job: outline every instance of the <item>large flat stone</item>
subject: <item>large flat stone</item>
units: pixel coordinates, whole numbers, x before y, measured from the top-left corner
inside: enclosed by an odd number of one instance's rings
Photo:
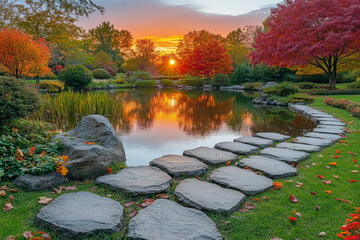
[[[334,134],[329,134],[321,133],[311,132],[306,134],[303,136],[309,137],[325,139],[336,141],[340,140],[341,138],[342,140],[342,137],[338,135]]]
[[[120,191],[134,195],[147,195],[161,192],[168,191],[171,181],[171,177],[166,173],[155,167],[141,166],[136,167],[131,167],[125,168],[121,170],[116,174],[110,174],[100,177],[96,179],[96,183],[100,185],[107,186]]]
[[[172,201],[163,199],[157,199],[149,206],[139,211],[137,215],[131,219],[128,228],[128,239],[140,240],[182,240],[186,239],[193,240],[197,239],[202,240],[219,240],[223,239],[216,227],[216,224],[205,214],[197,209],[184,207]]]
[[[171,175],[174,176],[183,176],[181,175],[190,176],[195,176],[202,175],[208,168],[208,166],[204,163],[194,158],[184,156],[176,155],[166,155],[159,158],[155,159],[150,162],[150,165],[153,166],[157,167],[165,171]]]
[[[318,127],[314,129],[313,128],[313,132],[321,133],[332,134],[343,134],[344,132],[344,130],[331,128],[326,128]]]
[[[219,150],[214,148],[203,147],[199,147],[194,149],[184,151],[183,154],[185,156],[193,157],[198,159],[203,162],[214,165],[223,164],[229,161],[235,161],[239,158],[238,157],[237,155],[226,151]]]
[[[39,176],[28,174],[21,176],[15,179],[14,182],[17,186],[24,188],[28,191],[36,191],[47,190],[51,190],[61,185],[65,184],[65,179],[60,173],[54,172],[52,172],[42,176]]]
[[[239,190],[246,195],[252,196],[263,192],[273,186],[272,180],[264,176],[255,174],[255,173],[248,170],[241,169],[237,167],[233,166],[228,166],[226,167],[222,167],[217,169],[213,171],[209,177],[211,181],[212,181],[224,186]]]
[[[334,141],[333,140],[323,139],[307,137],[298,137],[294,139],[294,143],[307,144],[312,146],[327,147],[332,145]]]
[[[246,166],[251,168],[252,169],[262,171],[267,177],[274,178],[283,178],[292,176],[297,175],[297,169],[283,162],[269,158],[261,156],[250,156],[249,158],[245,158],[240,160],[241,161],[237,164],[241,167],[245,167]]]
[[[256,146],[260,148],[265,148],[270,146],[274,144],[274,142],[273,140],[256,137],[242,137],[234,139],[235,142],[239,142],[241,143],[248,144]]]
[[[175,188],[175,195],[179,198],[177,199],[187,205],[194,207],[200,210],[206,210],[220,213],[222,212],[229,213],[238,209],[241,203],[245,201],[245,195],[237,191],[220,187],[218,185],[202,181],[195,179],[188,179],[181,181],[179,185]]]
[[[76,193],[70,193],[59,196],[48,205],[42,208],[36,216],[35,221],[37,223],[42,227],[55,231],[63,237],[73,239],[86,237],[103,232],[111,234],[111,233],[119,231],[122,229],[123,207],[117,201],[88,192],[78,192]]]
[[[320,124],[316,126],[318,127],[316,128],[322,128],[337,129],[342,130],[346,128],[344,126],[330,125],[326,125]]]
[[[267,148],[261,151],[261,155],[272,158],[277,160],[282,161],[289,163],[296,163],[309,157],[311,155],[308,153],[304,153],[306,152],[292,150],[288,149],[280,148]]]
[[[269,139],[273,140],[274,141],[279,142],[292,138],[289,136],[277,133],[269,132],[259,132],[261,133],[256,133],[255,136],[258,137]]]
[[[219,142],[221,143],[217,143],[214,147],[221,150],[228,151],[238,154],[245,154],[243,155],[251,154],[257,151],[258,149],[259,148],[251,145],[235,142]]]
[[[317,152],[321,151],[321,147],[312,145],[297,143],[295,143],[283,142],[276,145],[277,148],[286,148],[292,150],[308,152]]]
[[[337,122],[341,122],[341,120],[339,119],[337,119],[333,117],[317,117],[313,118],[316,119],[318,121],[330,121]]]

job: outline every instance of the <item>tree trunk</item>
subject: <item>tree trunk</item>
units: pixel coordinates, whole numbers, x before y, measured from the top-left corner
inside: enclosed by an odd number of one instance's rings
[[[331,90],[335,90],[336,88],[336,74],[335,76],[331,76],[329,79],[329,89]]]

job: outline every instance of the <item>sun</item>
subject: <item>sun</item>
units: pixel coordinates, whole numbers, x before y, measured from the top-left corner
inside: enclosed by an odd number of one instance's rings
[[[175,64],[175,60],[170,60],[170,64],[173,65]]]

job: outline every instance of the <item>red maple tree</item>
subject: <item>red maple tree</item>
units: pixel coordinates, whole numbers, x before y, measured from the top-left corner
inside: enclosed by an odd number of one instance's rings
[[[2,28],[0,31],[0,68],[4,70],[8,74],[17,78],[22,77],[36,77],[43,76],[51,71],[48,65],[49,59],[51,53],[44,39],[40,39],[37,41],[34,40],[31,35],[25,33],[19,30],[10,29]]]
[[[190,32],[184,36],[184,39],[180,41],[177,51],[179,58],[180,69],[183,74],[190,74],[195,76],[207,78],[209,79],[214,77],[218,73],[229,74],[232,70],[232,60],[230,56],[227,52],[225,47],[221,40],[222,40],[221,36],[210,33],[204,30],[200,31],[196,31]]]
[[[273,9],[267,23],[268,28],[268,32],[259,34],[254,45],[255,50],[251,53],[250,58],[253,63],[265,63],[272,66],[289,67],[296,66],[301,68],[309,64],[321,69],[326,73],[329,79],[329,85],[330,89],[335,89],[336,85],[336,79],[339,65],[343,63],[349,56],[360,53],[360,0],[286,0]]]

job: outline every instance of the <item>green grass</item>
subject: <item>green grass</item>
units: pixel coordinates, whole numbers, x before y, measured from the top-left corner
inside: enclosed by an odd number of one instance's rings
[[[330,96],[336,99],[344,99],[360,103],[360,95],[333,95],[335,96]]]
[[[36,80],[34,79],[24,79],[23,81],[27,84],[36,84]],[[57,81],[57,79],[41,79],[40,82],[49,81]]]
[[[335,235],[342,231],[338,229],[344,224],[348,214],[353,212],[354,207],[359,207],[359,183],[349,183],[350,179],[360,180],[360,174],[351,173],[352,170],[359,170],[353,162],[352,156],[346,152],[350,151],[360,154],[360,133],[356,131],[360,128],[360,120],[353,117],[346,111],[328,106],[323,103],[323,98],[316,98],[311,106],[327,112],[347,122],[353,121],[355,123],[347,127],[354,132],[347,134],[346,143],[338,143],[318,153],[313,153],[310,158],[300,163],[298,176],[279,180],[285,186],[280,190],[269,190],[255,197],[261,200],[256,204],[254,198],[248,198],[247,201],[255,205],[255,209],[245,213],[235,212],[230,215],[207,213],[214,222],[225,239],[269,239],[275,236],[285,240],[293,240],[298,238],[303,240],[338,239]],[[38,229],[36,225],[33,225],[32,220],[42,206],[37,203],[39,195],[54,198],[59,195],[52,195],[49,191],[33,192],[29,193],[19,189],[19,192],[11,194],[16,198],[13,202],[14,209],[5,213],[0,210],[0,239],[5,239],[9,235],[18,235],[20,239],[25,239],[21,236],[24,231],[48,231],[45,229]],[[100,186],[95,193],[103,196],[112,195],[108,196],[122,204],[129,201],[135,201],[139,204],[145,198],[156,196],[138,197],[132,197]],[[126,227],[129,221],[129,213],[140,208],[135,205],[129,208],[125,208],[124,218],[125,226],[124,230],[111,236],[101,235],[88,239],[126,239]],[[95,185],[92,179],[91,183],[79,182],[77,185],[78,191],[88,191],[92,192],[91,188]],[[290,222],[288,217],[293,216],[294,209],[303,215],[294,223]],[[177,201],[173,193],[177,183],[173,180],[170,192],[170,200]],[[324,175],[326,180],[332,180],[332,185],[326,185],[316,175]],[[299,203],[293,203],[288,200],[291,193],[299,199]],[[326,168],[330,162],[337,162],[337,167]],[[7,198],[0,196],[0,205],[3,206]],[[338,202],[336,198],[349,200],[353,203]],[[300,188],[295,187],[297,181],[305,184]],[[2,182],[1,185],[8,184],[12,188],[16,187],[10,182]],[[54,232],[50,232],[54,239],[61,239]],[[340,159],[332,159],[332,155],[340,155]],[[327,236],[319,237],[319,232],[325,232]],[[325,193],[326,190],[332,190],[332,194]],[[320,207],[319,211],[315,211],[315,205]],[[342,154],[337,154],[335,150],[340,150]],[[112,166],[114,170],[120,168],[116,166]],[[262,200],[267,195],[268,201]],[[340,178],[336,179],[332,175],[336,175]],[[73,181],[66,185],[74,185]],[[206,174],[202,179],[208,179]],[[284,182],[289,179],[294,182]],[[311,195],[311,192],[316,192],[316,195]],[[356,158],[360,162],[360,155]],[[311,168],[305,168],[306,164]],[[313,167],[312,163],[318,164]],[[210,170],[215,169],[211,166]]]

